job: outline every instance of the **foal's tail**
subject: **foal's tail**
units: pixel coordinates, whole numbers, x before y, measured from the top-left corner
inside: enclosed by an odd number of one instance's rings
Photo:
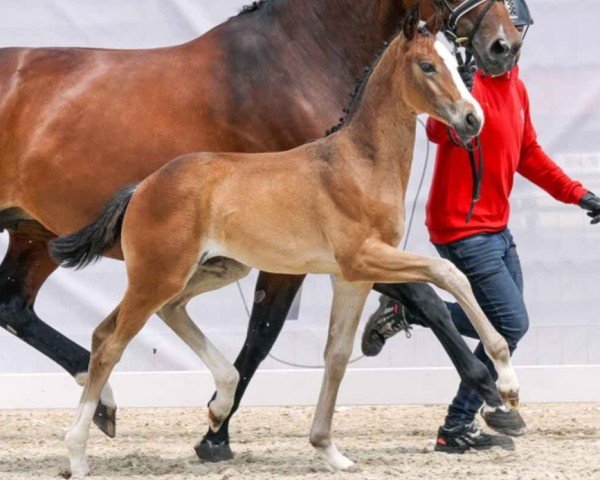
[[[118,191],[105,206],[103,211],[97,219],[77,232],[70,235],[57,238],[50,243],[50,253],[53,258],[62,265],[69,268],[82,268],[98,260],[102,255],[119,241],[124,215],[137,186],[135,184]]]

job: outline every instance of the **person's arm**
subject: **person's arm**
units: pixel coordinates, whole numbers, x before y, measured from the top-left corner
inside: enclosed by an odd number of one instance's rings
[[[543,150],[537,141],[537,135],[531,121],[528,95],[523,84],[523,90],[525,113],[525,129],[520,162],[518,170],[523,176],[542,188],[555,198],[565,203],[576,204],[588,212],[592,224],[600,224],[600,198],[593,193],[583,187],[581,183],[570,178]]]
[[[543,189],[558,200],[565,203],[579,205],[584,196],[590,193],[581,183],[570,178],[543,150],[537,140],[537,135],[531,120],[527,94],[523,86],[524,108],[524,135],[518,172],[526,178]]]

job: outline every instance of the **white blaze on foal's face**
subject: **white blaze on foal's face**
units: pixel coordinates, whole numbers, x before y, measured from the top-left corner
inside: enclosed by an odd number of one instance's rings
[[[458,64],[456,59],[441,41],[436,39],[434,47],[445,68],[449,74],[454,87],[458,90],[459,98],[447,105],[446,112],[441,112],[443,117],[442,120],[460,132],[463,131],[469,136],[473,136],[480,133],[484,124],[484,115],[481,106],[468,89],[462,79],[458,71]]]

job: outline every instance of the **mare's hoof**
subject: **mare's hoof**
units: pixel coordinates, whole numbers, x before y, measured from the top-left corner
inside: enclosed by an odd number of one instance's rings
[[[518,410],[508,409],[503,406],[494,408],[484,407],[481,412],[482,417],[488,426],[489,427],[499,433],[513,437],[522,436],[526,431],[526,424],[519,411]]]
[[[229,444],[226,441],[215,443],[205,438],[202,441],[195,445],[194,449],[199,459],[208,462],[214,463],[232,460],[234,456]]]
[[[96,410],[93,421],[96,426],[106,435],[111,438],[115,438],[116,434],[116,417],[117,407],[109,406],[104,404],[100,402]]]

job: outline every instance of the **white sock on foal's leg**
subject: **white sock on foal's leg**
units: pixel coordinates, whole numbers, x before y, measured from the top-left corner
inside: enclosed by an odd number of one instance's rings
[[[331,466],[337,470],[346,471],[354,471],[358,469],[355,463],[340,453],[335,444],[332,441],[328,446],[322,447],[317,447],[317,451],[324,457]]]
[[[72,478],[84,478],[90,471],[86,456],[86,450],[90,426],[96,410],[98,401],[85,401],[80,404],[75,422],[69,430],[65,438],[69,456]]]

